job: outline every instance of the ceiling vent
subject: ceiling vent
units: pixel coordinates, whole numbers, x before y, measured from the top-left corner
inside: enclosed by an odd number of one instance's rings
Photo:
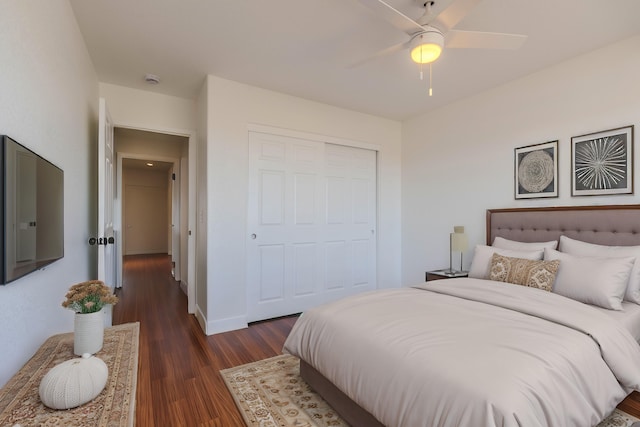
[[[144,78],[147,83],[153,85],[155,85],[160,83],[160,79],[157,75],[151,74],[146,74]]]

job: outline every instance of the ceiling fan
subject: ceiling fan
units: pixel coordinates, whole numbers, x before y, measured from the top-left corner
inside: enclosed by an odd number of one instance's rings
[[[410,38],[405,42],[387,48],[357,62],[351,66],[357,66],[374,59],[405,49],[409,49],[413,61],[419,64],[428,64],[438,59],[443,48],[509,49],[514,50],[520,48],[527,39],[525,35],[472,31],[465,31],[452,29],[482,0],[453,0],[450,5],[436,15],[431,12],[436,1],[426,0],[417,0],[425,9],[424,14],[416,20],[410,18],[383,0],[357,0],[362,4],[368,7],[376,14],[407,34]]]

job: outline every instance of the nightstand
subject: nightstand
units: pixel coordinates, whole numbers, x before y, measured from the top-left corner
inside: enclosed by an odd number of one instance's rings
[[[441,269],[443,270],[427,271],[425,274],[425,280],[428,281],[444,279],[456,278],[463,277],[468,277],[468,271],[460,271],[452,273],[445,269]]]

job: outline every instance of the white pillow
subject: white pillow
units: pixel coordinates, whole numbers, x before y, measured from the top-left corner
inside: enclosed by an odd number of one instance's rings
[[[543,250],[520,251],[498,248],[492,246],[480,245],[476,245],[472,262],[470,268],[468,276],[472,278],[486,279],[488,278],[491,265],[491,259],[494,253],[504,256],[516,258],[522,258],[530,260],[541,260],[543,257]]]
[[[635,257],[619,258],[580,257],[545,248],[544,260],[560,260],[560,265],[556,277],[553,292],[581,302],[615,310],[622,310],[622,302]]]
[[[610,258],[614,258],[635,257],[635,261],[631,271],[624,298],[624,300],[640,304],[640,246],[608,246],[589,243],[569,238],[561,235],[559,251],[573,255],[580,256],[592,256]]]
[[[492,245],[494,247],[506,249],[522,251],[543,250],[546,248],[556,249],[558,245],[558,241],[555,240],[546,242],[521,242],[510,240],[500,237],[496,237]]]

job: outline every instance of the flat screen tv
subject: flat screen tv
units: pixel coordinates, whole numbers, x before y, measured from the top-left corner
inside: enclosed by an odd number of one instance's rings
[[[7,136],[0,136],[1,145],[0,162],[2,166],[0,177],[0,193],[2,204],[0,211],[0,234],[2,238],[2,244],[0,248],[0,284],[6,284],[43,267],[63,257],[64,253],[64,175],[62,170],[24,146]]]

